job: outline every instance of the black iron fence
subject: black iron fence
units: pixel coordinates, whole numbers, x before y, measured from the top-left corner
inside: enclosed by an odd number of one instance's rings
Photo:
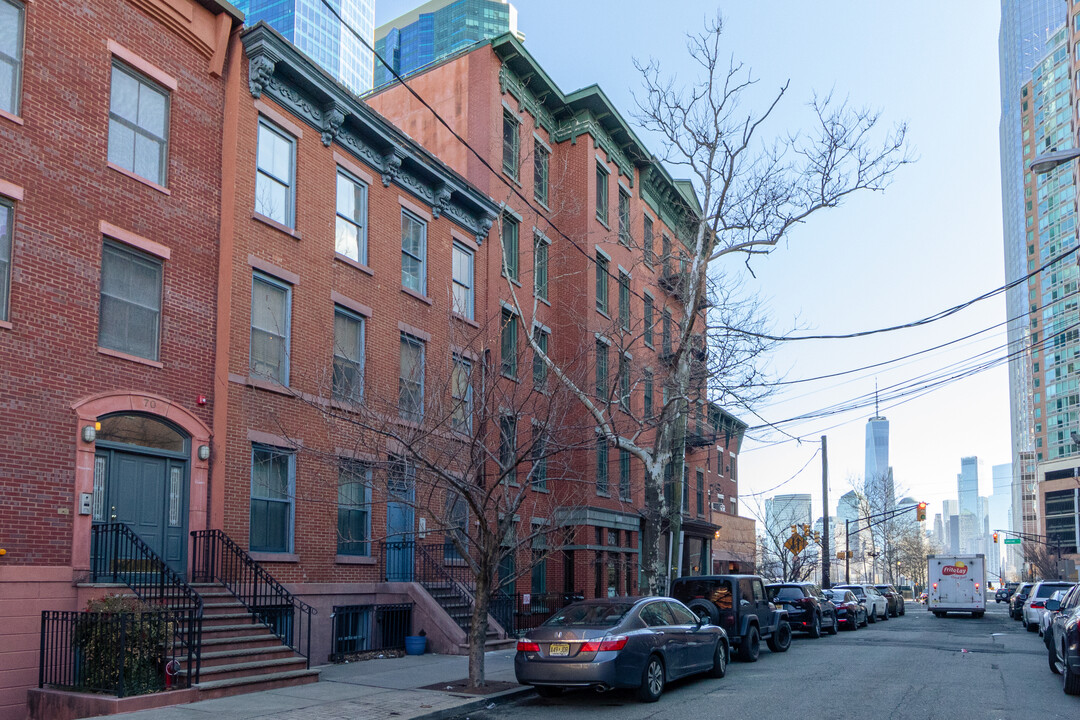
[[[295,651],[306,658],[310,667],[311,630],[312,616],[318,612],[306,603],[293,596],[244,550],[219,529],[202,531],[192,531],[193,545],[192,579],[197,582],[220,582],[254,615],[269,626],[276,636]]]
[[[157,611],[136,613],[107,613],[44,611],[42,615],[39,666],[39,687],[47,686],[84,692],[105,693],[121,697],[158,692],[175,687],[186,687],[195,674],[195,658],[188,652],[182,639],[182,628],[195,620],[192,612]]]
[[[329,660],[337,661],[348,655],[367,651],[400,650],[405,648],[405,637],[411,633],[413,603],[396,604],[336,606],[333,610],[333,649]]]

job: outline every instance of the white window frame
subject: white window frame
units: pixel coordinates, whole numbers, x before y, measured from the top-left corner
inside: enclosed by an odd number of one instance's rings
[[[427,225],[426,220],[402,207],[401,212],[402,287],[426,297],[426,279],[427,269],[426,265],[427,245]],[[406,221],[418,224],[420,228],[420,255],[418,256],[406,250],[405,246],[406,236]],[[416,279],[417,287],[413,287],[406,282],[405,257],[419,262],[419,275]]]
[[[260,215],[289,228],[295,228],[296,138],[263,116],[259,116],[258,127],[256,154],[256,174],[255,211]],[[262,140],[264,130],[269,133],[285,141],[289,148],[289,178],[282,178],[259,166],[258,147]],[[271,214],[264,212],[260,208],[259,193],[260,181],[263,177],[268,182],[283,186],[286,190],[286,205],[283,219],[276,218]]]
[[[355,176],[339,166],[337,170],[336,181],[335,225],[335,252],[363,265],[368,265],[367,231],[368,199],[368,186]],[[354,198],[359,189],[359,207],[355,208],[352,217],[343,214],[341,207],[342,199],[342,181],[349,183],[354,191]],[[348,252],[343,252],[340,229],[343,224],[353,227],[356,232],[356,256],[354,257]]]
[[[452,245],[452,291],[453,311],[470,320],[474,319],[475,297],[475,254],[469,247],[455,241]],[[459,277],[457,272],[458,266],[458,254],[468,263],[467,277]],[[459,287],[465,296],[465,306],[463,309],[458,301]]]
[[[111,65],[108,149],[109,162],[133,174],[163,187],[167,186],[171,105],[171,93],[168,89],[118,59],[114,59]],[[114,111],[112,99],[116,73],[120,73],[135,81],[138,85],[139,98],[136,99],[136,114],[144,91],[162,96],[164,103],[163,136],[158,136],[138,123],[122,117]],[[114,153],[114,143],[119,143],[119,139],[113,136],[114,123],[125,128],[133,133],[132,142],[136,143],[140,136],[153,142],[159,146],[158,177],[148,177],[137,170],[135,161],[136,155],[135,146],[131,150],[131,166],[124,164]]]

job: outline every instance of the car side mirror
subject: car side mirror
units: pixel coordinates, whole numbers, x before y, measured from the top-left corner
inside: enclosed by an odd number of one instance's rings
[[[704,618],[700,616],[696,616],[696,621],[695,625],[697,629],[700,629],[705,623]]]
[[[1045,606],[1046,610],[1051,611],[1056,611],[1060,610],[1061,605],[1060,601],[1055,599],[1050,600],[1046,601]]]
[[[866,603],[866,599],[865,598],[861,598],[858,600],[859,604],[864,604]]]

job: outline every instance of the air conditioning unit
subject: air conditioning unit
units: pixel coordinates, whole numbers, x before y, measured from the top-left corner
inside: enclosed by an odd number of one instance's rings
[[[711,505],[711,510],[719,512],[726,512],[726,505],[721,502],[712,502]]]

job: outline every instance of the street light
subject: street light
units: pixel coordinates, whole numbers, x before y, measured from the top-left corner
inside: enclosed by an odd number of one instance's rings
[[[1032,162],[1030,166],[1030,170],[1038,174],[1042,174],[1048,172],[1061,165],[1080,158],[1080,149],[1069,149],[1071,150],[1052,151],[1036,157]]]

